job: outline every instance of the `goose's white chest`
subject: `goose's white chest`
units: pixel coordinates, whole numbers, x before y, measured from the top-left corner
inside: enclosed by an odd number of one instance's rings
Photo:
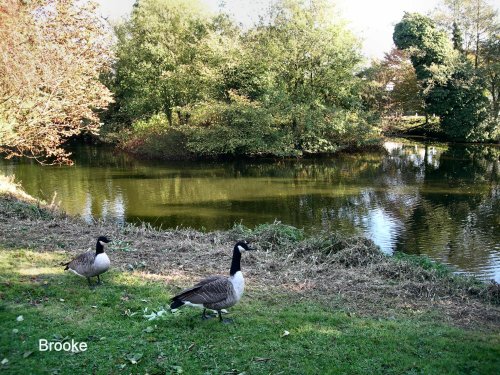
[[[110,265],[110,260],[106,253],[99,253],[101,254],[97,254],[94,260],[94,268],[97,273],[101,273],[106,271],[109,269]]]
[[[229,279],[232,284],[233,288],[235,292],[236,299],[238,302],[241,298],[243,294],[244,290],[244,279],[243,275],[241,271],[237,271],[232,277],[231,275]]]

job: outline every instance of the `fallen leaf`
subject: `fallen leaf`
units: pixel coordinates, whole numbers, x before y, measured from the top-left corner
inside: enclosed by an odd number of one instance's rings
[[[271,358],[257,357],[255,357],[254,360],[256,362],[267,362],[271,360]]]
[[[25,353],[24,351],[23,358],[26,358],[33,354],[33,351],[26,351]]]
[[[4,358],[0,363],[1,365],[5,365],[10,361],[6,358]]]
[[[137,364],[139,362],[143,355],[142,353],[135,353],[133,354],[128,354],[126,358],[128,360],[133,364]]]
[[[19,330],[15,328],[11,331],[15,334],[16,334],[20,331]]]
[[[285,337],[289,335],[291,333],[289,331],[285,330],[284,331],[284,332],[281,336],[281,337]]]
[[[65,299],[60,298],[59,301],[61,302],[65,302]]]
[[[183,372],[183,370],[181,366],[176,366],[172,365],[171,367],[173,371],[174,371],[178,374],[184,373]]]
[[[20,322],[24,320],[24,319],[23,315],[18,316],[16,319],[19,323]]]
[[[154,328],[150,326],[149,326],[143,330],[143,332],[150,333],[154,331]]]

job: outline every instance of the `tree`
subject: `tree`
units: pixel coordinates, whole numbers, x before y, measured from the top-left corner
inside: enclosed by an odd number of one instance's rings
[[[435,10],[433,17],[439,25],[450,31],[454,37],[459,29],[460,38],[456,42],[461,44],[460,49],[466,53],[472,55],[475,68],[478,68],[481,54],[481,43],[488,39],[498,31],[498,11],[485,0],[441,0],[441,6]]]
[[[498,32],[480,44],[482,53],[479,65],[480,65],[480,73],[484,78],[487,84],[486,86],[490,96],[491,106],[491,115],[494,121],[498,121],[498,118],[500,110],[500,102],[499,104],[500,96],[500,33]],[[500,128],[496,131],[500,133]]]
[[[116,94],[118,110],[132,124],[131,132],[137,137],[126,145],[159,149],[158,143],[172,148],[169,138],[184,139],[183,149],[198,155],[299,155],[305,152],[331,152],[342,146],[360,144],[375,133],[367,123],[360,98],[361,79],[355,75],[361,57],[356,39],[342,24],[333,22],[329,2],[322,0],[285,0],[276,2],[258,25],[247,30],[236,27],[225,14],[207,15],[191,3],[171,0],[141,0],[136,5],[131,20],[118,28],[117,64],[111,86]]]
[[[365,81],[365,85],[363,91],[364,99],[369,108],[375,110],[383,115],[394,115],[408,113],[423,112],[424,108],[424,103],[420,91],[420,87],[417,81],[415,70],[410,60],[410,54],[406,51],[399,50],[395,48],[389,53],[386,53],[382,61],[373,61],[370,67],[361,74]],[[392,84],[392,90],[387,89]]]
[[[463,41],[462,32],[457,22],[455,20],[453,23],[452,39],[453,41],[453,48],[459,52],[463,52]]]
[[[454,50],[445,33],[438,30],[433,21],[429,18],[415,13],[411,14],[407,13],[395,27],[393,38],[397,48],[410,51],[412,64],[415,68],[418,79],[421,83],[428,113],[438,115],[441,120],[441,126],[450,138],[464,140],[473,140],[491,137],[491,131],[487,125],[487,99],[483,93],[483,83],[480,77],[476,74],[468,61],[458,51]]]
[[[99,81],[99,74],[108,68],[111,59],[109,39],[102,19],[96,15],[96,3],[65,0],[46,0],[22,1],[10,0],[0,6],[0,150],[10,156],[27,156],[45,163],[71,163],[70,154],[61,147],[62,143],[70,137],[85,132],[98,132],[99,121],[95,110],[106,108],[111,99],[110,93]]]
[[[266,82],[267,90],[261,98],[289,126],[294,138],[295,148],[302,152],[333,151],[341,141],[342,135],[353,132],[356,126],[365,127],[367,134],[372,130],[365,124],[360,113],[361,108],[360,93],[361,81],[355,74],[361,60],[358,42],[341,22],[335,22],[334,10],[327,1],[319,0],[308,1],[294,0],[284,0],[274,3],[265,19],[245,36],[244,41],[257,64],[263,67],[262,82]],[[361,129],[356,130],[360,130],[359,139],[363,138]]]
[[[213,97],[221,79],[220,72],[217,68],[224,59],[228,50],[232,48],[232,41],[225,29],[229,24],[220,17],[207,16],[199,3],[176,0],[141,0],[135,4],[130,21],[117,26],[117,60],[115,66],[115,76],[111,86],[116,95],[121,115],[131,122],[137,119],[146,118],[158,113],[165,113],[171,126],[173,122],[173,114],[177,114],[177,122],[186,123],[188,119],[181,109],[187,106]]]
[[[498,12],[487,0],[442,0],[441,5],[434,13],[433,17],[437,23],[447,29],[452,31],[455,49],[461,51],[473,61],[474,67],[485,82],[485,87],[488,91],[488,96],[490,100],[490,112],[494,122],[498,119],[499,106],[498,99],[498,78],[500,74],[498,60],[498,43],[500,31]]]

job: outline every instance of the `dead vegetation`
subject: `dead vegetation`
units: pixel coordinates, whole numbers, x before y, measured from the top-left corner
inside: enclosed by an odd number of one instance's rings
[[[233,242],[243,238],[250,240],[259,251],[245,256],[242,267],[248,279],[249,287],[248,297],[270,298],[285,293],[291,298],[319,300],[332,308],[355,314],[389,317],[399,314],[432,314],[455,325],[481,327],[498,330],[500,319],[500,287],[497,283],[486,284],[474,279],[455,275],[429,262],[420,264],[410,257],[397,258],[384,256],[373,243],[365,238],[343,238],[333,233],[306,238],[301,230],[278,223],[259,226],[252,230],[238,225],[229,231],[205,233],[189,229],[158,231],[148,225],[120,227],[106,222],[84,223],[78,219],[46,211],[44,207],[36,206],[38,211],[21,207],[34,204],[20,202],[12,195],[0,196],[0,244],[5,248],[26,248],[38,251],[64,252],[68,258],[92,247],[96,237],[102,234],[114,239],[109,251],[113,266],[127,272],[135,272],[149,279],[160,280],[180,288],[207,274],[224,274],[228,272]]]

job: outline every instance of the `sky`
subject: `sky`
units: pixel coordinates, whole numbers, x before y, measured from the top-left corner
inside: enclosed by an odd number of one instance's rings
[[[348,27],[361,39],[363,45],[362,50],[364,55],[368,58],[382,58],[385,52],[389,52],[393,45],[392,36],[394,25],[400,21],[405,11],[427,14],[439,5],[439,0],[336,0],[335,2],[342,18],[348,23]],[[225,0],[226,8],[238,22],[249,25],[266,9],[270,2],[263,0]],[[130,13],[135,0],[96,0],[101,4],[102,14],[112,20],[116,20]],[[221,0],[201,0],[211,9],[216,10]],[[491,0],[492,4],[499,8],[500,0]]]

